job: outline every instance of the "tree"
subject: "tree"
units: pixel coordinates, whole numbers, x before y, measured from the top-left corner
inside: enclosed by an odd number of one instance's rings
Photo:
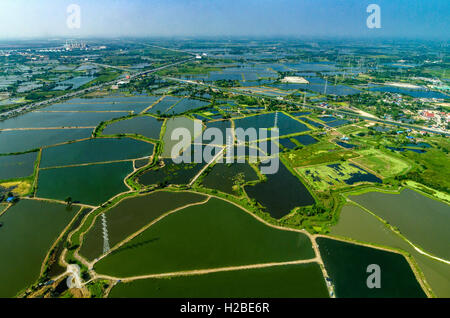
[[[65,200],[65,202],[66,202],[68,207],[70,207],[72,205],[73,201],[71,197],[67,197]]]

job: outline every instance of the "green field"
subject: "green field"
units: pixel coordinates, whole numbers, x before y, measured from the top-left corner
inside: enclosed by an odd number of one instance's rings
[[[346,150],[334,144],[327,141],[320,141],[320,142],[313,144],[298,150],[294,150],[282,155],[288,161],[292,167],[296,167],[310,165],[325,163],[348,159],[357,156],[354,152],[350,150]]]
[[[191,270],[274,262],[281,262],[314,258],[311,242],[306,235],[298,232],[280,230],[269,227],[237,207],[221,199],[211,198],[208,202],[202,205],[187,208],[167,216],[124,245],[96,263],[95,268],[96,272],[121,277],[159,273]]]
[[[328,297],[328,292],[319,265],[315,263],[289,265],[243,270],[220,272],[201,275],[187,276],[179,276],[171,278],[138,280],[127,283],[120,283],[113,288],[109,296],[113,298],[128,297],[144,297],[153,298],[157,297],[168,298],[216,298],[227,298],[231,297],[242,298],[254,297],[263,298],[299,298],[304,297],[319,298]]]
[[[372,171],[384,177],[392,177],[404,173],[409,169],[410,165],[406,162],[394,156],[386,154],[380,150],[372,149],[358,151],[357,153],[363,157],[354,158],[353,161],[360,165],[367,168]]]

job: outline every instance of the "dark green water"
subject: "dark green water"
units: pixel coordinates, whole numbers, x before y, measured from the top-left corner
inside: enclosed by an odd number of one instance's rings
[[[39,173],[37,196],[39,197],[63,200],[70,196],[75,201],[93,205],[98,205],[106,201],[117,194],[128,190],[123,181],[126,176],[133,171],[133,166],[132,162],[119,162],[117,163],[102,164],[42,170]]]
[[[128,297],[138,297],[154,298],[158,297],[177,298],[227,298],[231,297],[242,298],[299,298],[306,297],[311,298],[328,297],[327,289],[319,265],[315,263],[306,264],[279,266],[264,268],[213,273],[202,275],[173,277],[169,279],[151,279],[139,280],[128,283],[120,283],[113,288],[109,296],[113,298]]]
[[[139,169],[145,166],[149,163],[149,159],[147,158],[143,159],[141,159],[135,160],[135,164],[134,165],[136,169]]]
[[[420,285],[417,281],[407,261],[402,255],[381,250],[325,238],[317,238],[317,243],[327,271],[335,288],[336,296],[341,298],[354,297],[370,298],[413,297],[426,297]],[[367,273],[367,267],[372,264],[376,264],[380,266],[380,270],[381,288],[373,288],[371,289],[367,287],[367,279],[371,273]]]
[[[102,135],[128,134],[137,134],[156,140],[160,139],[160,133],[163,121],[149,116],[142,116],[116,122],[109,125],[103,130]]]
[[[193,177],[201,170],[203,166],[202,164],[188,163],[183,163],[177,164],[173,163],[171,159],[166,159],[165,162],[166,163],[164,167],[157,169],[152,169],[147,171],[140,176],[139,175],[138,182],[146,186],[167,182],[167,184],[188,184]]]
[[[247,163],[243,163],[223,164],[219,163],[214,165],[211,171],[203,178],[202,183],[205,187],[218,190],[226,193],[233,194],[233,185],[235,184],[236,176],[239,174],[243,174],[243,178],[244,182],[258,180],[258,176],[251,166]]]
[[[80,209],[74,207],[68,211],[65,205],[39,201],[27,200],[22,200],[10,208],[0,218],[0,222],[4,223],[0,230],[0,254],[1,258],[0,267],[0,297],[14,297],[18,292],[32,284],[38,278],[43,261],[49,249],[62,231]]]
[[[130,138],[97,138],[63,145],[49,148],[43,150],[40,166],[42,168],[62,166],[87,163],[104,162],[116,160],[123,160],[139,158],[153,155],[154,145],[150,143]]]
[[[189,207],[167,216],[111,254],[99,261],[95,266],[96,272],[124,277],[128,276],[189,270],[274,262],[279,262],[314,258],[314,253],[310,240],[306,235],[296,232],[274,229],[260,222],[239,208],[225,201],[212,197],[206,204]]]
[[[0,180],[25,177],[32,175],[34,170],[34,164],[36,160],[37,156],[37,152],[33,152],[24,154],[11,156],[0,156]]]
[[[116,206],[106,212],[106,216],[110,246],[113,246],[124,239],[148,224],[163,214],[167,212],[185,205],[201,201],[207,199],[204,195],[188,192],[176,192],[158,191],[145,196],[141,196],[128,199],[121,202]],[[96,222],[91,231],[84,236],[83,244],[80,251],[81,254],[89,259],[93,259],[101,255],[103,251],[103,238],[101,228],[101,218],[97,217]]]
[[[279,169],[276,174],[267,174],[267,181],[259,183],[253,186],[246,186],[245,190],[250,198],[253,198],[262,205],[271,216],[278,219],[289,213],[294,208],[300,206],[306,206],[314,203],[314,199],[302,182],[287,169],[280,160]]]

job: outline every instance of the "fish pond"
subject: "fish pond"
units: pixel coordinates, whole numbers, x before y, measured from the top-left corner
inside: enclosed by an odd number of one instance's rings
[[[189,192],[179,192],[157,191],[147,195],[128,198],[122,201],[104,213],[108,231],[109,242],[111,247],[122,241],[132,234],[144,227],[165,213],[192,203],[197,203],[205,200],[206,196],[200,194]],[[92,260],[100,256],[103,252],[103,242],[102,217],[97,217],[95,222],[87,234],[84,235],[80,254]]]
[[[233,194],[235,193],[234,185],[250,181],[258,180],[258,175],[251,166],[247,163],[234,163],[230,164],[220,163],[216,163],[211,169],[208,173],[202,180],[202,185],[208,188],[215,189],[226,193]]]
[[[69,196],[75,201],[79,201],[86,204],[98,205],[106,201],[115,195],[122,192],[129,191],[123,179],[133,171],[133,164],[130,160],[129,162],[120,162],[105,164],[95,164],[91,165],[39,170],[37,197],[64,200]]]
[[[145,98],[129,97],[102,98],[84,99],[75,99],[59,104],[55,104],[44,108],[45,111],[123,111],[127,112],[132,111],[135,113],[139,113],[157,101],[161,96],[150,96]]]
[[[0,264],[0,297],[13,297],[19,292],[35,282],[39,276],[42,264],[51,246],[79,210],[79,208],[74,206],[69,210],[66,205],[40,201],[23,199],[8,209],[5,213],[0,216],[0,222],[4,224],[0,228],[0,254],[3,260]]]
[[[268,129],[273,128],[276,124],[279,129],[279,134],[280,136],[292,134],[307,131],[310,129],[307,126],[300,122],[279,111],[277,116],[276,113],[268,113],[260,115],[250,116],[243,118],[238,119],[234,119],[235,124],[235,128],[241,128],[245,130],[249,128],[253,128],[259,130],[260,128],[264,128]],[[268,130],[266,139],[271,136],[271,134]],[[259,134],[257,138],[260,138]]]
[[[147,112],[149,113],[156,114],[163,114],[167,112],[170,108],[182,99],[182,98],[171,96],[165,96],[163,99],[156,104],[151,107]]]
[[[150,116],[142,116],[140,117],[136,117],[129,119],[121,120],[108,125],[102,132],[103,135],[131,134],[136,134],[141,135],[148,138],[158,140],[160,137],[161,128],[164,121]]]
[[[147,279],[117,284],[112,290],[109,297],[114,298],[126,297],[141,298],[158,298],[162,297],[173,298],[226,298],[230,297],[243,298],[280,298],[301,298],[306,297],[317,298],[328,297],[328,292],[319,266],[316,262],[306,264],[300,264],[221,272],[199,275],[173,277],[169,279]]]
[[[161,184],[188,184],[192,178],[193,178],[199,173],[203,166],[202,164],[194,163],[175,163],[170,159],[164,159],[164,166],[159,168],[154,168],[147,170],[138,177],[138,182],[146,186]]]
[[[0,153],[17,153],[37,149],[44,146],[47,146],[75,140],[89,138],[92,132],[92,129],[47,129],[45,130],[31,130],[9,131],[0,131]]]
[[[450,260],[450,250],[447,245],[450,240],[450,231],[448,231],[448,224],[450,224],[450,210],[448,204],[434,200],[413,190],[406,188],[399,194],[390,194],[373,191],[360,195],[348,197],[352,200],[360,204],[391,224],[399,228],[400,232],[405,236],[413,243],[421,247],[426,251],[444,259]]]
[[[62,166],[112,161],[117,160],[127,160],[149,156],[153,155],[154,145],[150,143],[130,138],[96,138],[57,146],[44,149],[42,153],[40,168],[44,168]]]
[[[32,175],[34,171],[34,167],[37,156],[37,152],[24,153],[26,154],[7,156],[0,156],[0,180],[19,178],[27,177]]]
[[[331,228],[330,234],[364,242],[400,249],[409,253],[414,259],[423,273],[427,282],[438,297],[450,297],[450,267],[446,264],[430,258],[420,253],[398,235],[392,231],[383,223],[374,216],[356,205],[351,204],[347,204],[341,210],[338,223]]]
[[[120,112],[110,113],[106,112],[102,113],[84,112],[50,112],[34,111],[15,117],[0,122],[0,129],[27,128],[37,128],[60,127],[95,127],[101,122],[110,120],[117,117],[121,117],[128,114],[127,112]]]
[[[395,298],[399,297],[418,298],[426,297],[426,296],[404,256],[400,254],[326,238],[320,237],[316,239],[326,270],[330,277],[335,289],[336,296],[342,298],[356,297],[361,298]],[[368,265],[375,264],[379,266],[381,271],[380,276],[381,288],[369,288],[367,285],[368,278],[371,272],[367,273]]]
[[[279,262],[314,258],[314,253],[311,242],[307,236],[302,233],[275,229],[260,222],[255,218],[238,207],[219,198],[211,198],[208,202],[201,205],[192,206],[168,215],[122,246],[112,252],[95,264],[94,269],[99,273],[122,277],[148,274],[223,267],[275,262]]]
[[[315,203],[314,199],[304,184],[286,168],[284,164],[280,160],[278,171],[274,174],[266,174],[267,181],[251,186],[245,186],[245,191],[250,198],[254,199],[274,218],[279,219],[288,214],[293,208],[298,207],[311,205]]]

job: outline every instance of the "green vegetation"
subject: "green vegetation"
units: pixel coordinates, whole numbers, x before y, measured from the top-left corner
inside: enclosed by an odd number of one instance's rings
[[[384,177],[393,177],[407,172],[410,166],[405,160],[402,160],[393,155],[388,155],[380,150],[374,149],[368,149],[366,150],[362,150],[357,152],[362,156],[353,159],[353,161],[375,173]]]

